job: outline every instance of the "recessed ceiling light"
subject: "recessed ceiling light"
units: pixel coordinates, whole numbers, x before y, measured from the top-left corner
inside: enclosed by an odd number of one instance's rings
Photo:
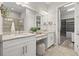
[[[67,7],[72,5],[76,3],[70,3],[68,4],[63,7]]]

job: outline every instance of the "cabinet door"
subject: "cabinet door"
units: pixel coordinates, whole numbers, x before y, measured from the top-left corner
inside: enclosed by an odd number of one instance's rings
[[[3,55],[6,56],[20,56],[24,55],[24,49],[27,45],[29,43],[25,40],[27,40],[27,38],[22,38],[18,39],[12,40],[4,42],[3,43]],[[25,53],[26,53],[26,52],[25,51]]]
[[[30,43],[30,50],[31,48],[30,52],[31,50],[31,56],[36,56],[36,40],[32,40]]]
[[[24,55],[29,56],[36,56],[36,38],[32,37],[30,37],[28,43],[27,49],[27,53]]]
[[[48,36],[47,43],[47,47],[49,47],[54,44],[54,33],[49,33]]]
[[[6,48],[3,48],[3,55],[6,56],[19,56],[23,55],[23,46],[17,45],[19,46],[14,46]]]
[[[29,37],[27,38],[22,38],[9,41],[4,42],[3,45],[3,55],[6,56],[35,56],[36,54],[36,41],[35,37]]]

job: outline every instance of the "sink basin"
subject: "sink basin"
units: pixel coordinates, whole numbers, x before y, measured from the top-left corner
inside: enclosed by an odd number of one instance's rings
[[[36,34],[43,34],[41,32],[37,32]]]

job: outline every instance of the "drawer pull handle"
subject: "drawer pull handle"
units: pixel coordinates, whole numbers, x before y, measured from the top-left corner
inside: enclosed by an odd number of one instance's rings
[[[24,46],[23,49],[23,54],[24,56],[27,52],[27,46]]]
[[[23,48],[23,56],[24,54],[24,46]]]

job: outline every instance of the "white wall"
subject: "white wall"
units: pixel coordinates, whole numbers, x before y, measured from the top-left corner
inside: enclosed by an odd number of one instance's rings
[[[74,48],[75,52],[79,55],[79,46],[78,48],[79,44],[79,34],[78,36],[79,32],[79,3],[76,3],[75,6],[75,26],[74,39],[74,43],[75,41]]]
[[[35,17],[36,13],[33,11],[29,9],[26,9],[26,13],[25,11],[26,15],[24,21],[24,30],[28,32],[29,32],[30,28],[35,26]]]
[[[48,16],[49,15],[42,15],[42,13],[40,11],[36,12],[27,8],[26,9],[26,13],[25,16],[26,14],[24,21],[24,30],[28,32],[30,31],[30,28],[36,26],[36,16],[39,16],[37,15],[41,16],[41,28],[43,31],[44,27],[43,23],[46,22],[47,24]],[[25,13],[25,12],[24,11],[24,13]],[[47,29],[47,28],[46,27],[46,29]]]
[[[59,26],[58,19],[58,7],[59,7],[63,5],[67,3],[65,2],[61,2],[59,3],[54,4],[56,5],[52,5],[50,6],[48,11],[49,15],[49,20],[50,20],[54,23],[52,28],[54,29],[53,32],[55,32],[56,39],[55,42],[56,40],[56,45],[58,45],[58,42],[60,41],[58,41],[60,37],[59,35],[61,34],[59,33],[60,31],[58,27],[59,27],[58,24]]]
[[[77,3],[75,9],[75,34],[78,34],[79,32],[79,3]]]

